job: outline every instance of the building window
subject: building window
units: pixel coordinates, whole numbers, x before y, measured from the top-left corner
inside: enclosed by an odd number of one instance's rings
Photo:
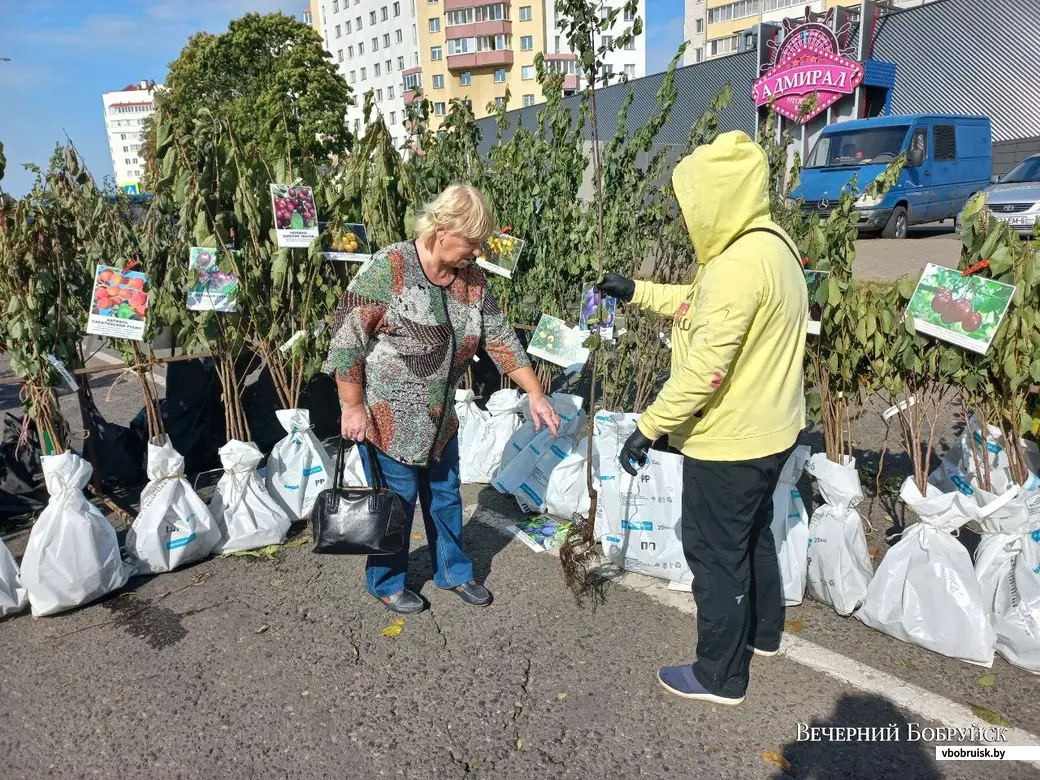
[[[607,63],[603,65],[604,77],[612,77],[614,74],[614,67],[611,63]]]
[[[477,52],[487,51],[497,51],[511,49],[511,36],[507,36],[503,34],[489,36],[481,36],[476,38]]]
[[[386,74],[389,75],[392,71],[392,61],[390,60],[386,60],[384,64]]]
[[[495,104],[497,108],[501,108],[505,105],[505,101],[504,97],[496,97],[495,100]]]
[[[494,77],[494,83],[504,83],[506,80],[506,73],[505,69],[501,68],[495,70]]]
[[[379,63],[377,63],[379,62],[375,63],[373,67],[374,71],[374,77],[379,77],[381,74],[381,67]]]
[[[388,9],[386,6],[382,6],[380,14],[381,21],[388,21]]]
[[[434,89],[444,89],[444,76],[440,74],[437,74],[432,76],[432,85]]]
[[[442,48],[439,46],[431,47],[430,54],[431,61],[442,61]],[[449,49],[450,52],[450,46]]]
[[[611,9],[607,6],[604,5],[599,8],[599,17],[602,22],[605,22],[609,20]]]
[[[703,61],[703,47],[697,47],[694,52],[695,58],[695,63],[699,63]]]
[[[521,51],[529,51],[533,50],[533,36],[521,36]]]
[[[344,53],[342,49],[341,49],[337,51],[337,58],[339,62],[343,62],[344,60]]]
[[[413,44],[418,42],[417,41],[417,28],[415,24],[412,25],[413,40]]]
[[[525,94],[522,98],[522,103],[523,107],[529,107],[535,105],[535,95],[531,94]]]
[[[471,86],[471,72],[462,72],[459,77],[459,82],[461,86]]]
[[[390,112],[389,119],[390,124],[392,125],[396,123],[396,113],[394,112]]]
[[[390,37],[389,33],[387,33],[383,35],[383,44],[384,48],[388,48],[390,45]]]
[[[405,61],[403,56],[399,56],[397,60],[397,68],[399,71],[404,69],[405,65]]]
[[[393,2],[393,13],[394,17],[399,17],[401,14],[401,7],[400,2]]]
[[[711,56],[716,56],[728,54],[737,51],[739,38],[735,35],[725,38],[711,40],[709,50]]]
[[[372,51],[374,52],[378,51],[379,47],[379,42],[377,37],[374,37],[371,42],[372,44]]]
[[[508,19],[508,15],[506,11],[506,6],[502,4],[478,6],[475,10],[475,18],[477,22],[496,21]]]
[[[522,80],[531,80],[535,78],[535,69],[533,65],[527,65],[521,67],[521,74]]]
[[[606,49],[611,49],[613,45],[613,36],[609,35],[603,35],[601,38],[601,46]]]
[[[451,10],[446,13],[446,26],[452,26],[473,23],[474,17],[474,8],[466,8],[459,10]]]
[[[555,36],[555,44],[554,53],[558,54],[561,53],[561,36]]]
[[[382,90],[381,88],[376,90],[376,98],[377,102],[382,102],[384,98],[383,88]]]
[[[625,42],[624,49],[628,51],[634,51],[636,48],[635,39],[633,38]]]
[[[436,116],[443,116],[445,113],[445,102],[438,102],[434,104],[434,112]],[[436,0],[431,0],[431,2],[436,2]]]
[[[345,24],[345,31],[347,35],[351,34],[352,28],[352,24],[350,21],[346,21]]]
[[[403,78],[403,84],[405,91],[415,90],[422,87],[421,73],[413,73]]]
[[[532,21],[532,6],[520,6],[520,12],[519,19],[521,22],[526,21]]]
[[[360,79],[363,81],[367,79],[367,71],[365,67],[360,68]]]
[[[337,0],[333,0],[332,7],[332,9],[333,13],[337,13],[339,10],[339,1]]]
[[[635,13],[629,9],[625,9],[623,18],[625,22],[633,22],[635,18]]]
[[[635,65],[628,64],[624,66],[624,73],[627,78],[635,78]]]
[[[355,20],[356,27],[359,32],[361,31],[363,26],[362,23],[362,17],[358,16]]]
[[[359,55],[364,55],[365,51],[364,43],[359,41],[358,48]]]
[[[388,93],[388,98],[389,100],[393,100],[395,96],[395,91],[393,86],[389,86],[387,89]]]
[[[360,119],[355,119],[354,126],[355,133],[359,133],[360,131]]]
[[[354,47],[349,45],[348,50],[348,56],[349,60],[354,58]]]
[[[351,70],[349,74],[349,80],[351,84],[356,83],[356,71],[352,70]]]
[[[430,33],[436,33],[440,32],[440,17],[434,17],[429,19],[428,24]]]
[[[336,25],[335,28],[335,37],[338,38],[342,37],[342,32],[341,25]]]
[[[475,38],[457,38],[455,39],[448,39],[447,44],[448,52],[449,56],[472,53],[476,50]]]
[[[699,34],[703,32],[703,19],[699,18],[695,22],[695,32]]]
[[[399,44],[403,42],[403,35],[402,30],[399,29],[395,31],[395,42]]]
[[[377,19],[376,18],[376,13],[374,10],[370,12],[370,25],[372,25],[376,24]]]

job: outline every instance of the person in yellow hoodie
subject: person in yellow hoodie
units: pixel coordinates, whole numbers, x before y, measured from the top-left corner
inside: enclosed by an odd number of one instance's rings
[[[699,264],[690,285],[660,285],[607,274],[598,286],[602,293],[673,319],[671,375],[621,451],[621,464],[633,475],[645,463],[651,444],[663,436],[684,455],[681,541],[692,572],[698,624],[697,660],[693,664],[661,667],[657,677],[666,690],[681,696],[723,704],[740,704],[747,688],[751,654],[774,655],[779,648],[784,619],[782,588],[772,532],[772,498],[783,466],[805,424],[803,369],[809,299],[796,244],[769,218],[769,167],[763,150],[743,132],[729,132],[696,149],[678,164],[671,179]]]

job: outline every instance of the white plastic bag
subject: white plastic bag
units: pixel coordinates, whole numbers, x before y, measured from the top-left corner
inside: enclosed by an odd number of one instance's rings
[[[930,482],[944,492],[959,491],[967,495],[973,495],[972,482],[984,476],[988,466],[991,485],[995,494],[1002,495],[1012,488],[1016,483],[1011,474],[1005,439],[998,428],[989,425],[984,439],[981,424],[971,415],[959,440],[945,455],[940,466],[929,477]],[[1034,491],[1040,488],[1040,478],[1036,473],[1040,467],[1040,452],[1034,442],[1021,440],[1029,471],[1023,490]]]
[[[355,445],[345,452],[342,475],[342,485],[346,487],[369,487],[360,453],[359,448]]]
[[[808,593],[814,598],[834,608],[837,613],[844,616],[851,614],[862,604],[874,573],[860,516],[855,507],[862,501],[862,490],[854,459],[846,458],[843,464],[834,463],[822,452],[809,458],[807,470],[816,480],[825,504],[815,510],[809,523],[809,536],[807,578]]]
[[[214,551],[218,554],[245,551],[283,542],[291,524],[287,515],[270,494],[257,472],[257,467],[264,456],[254,443],[231,440],[218,450],[225,473],[219,480],[209,506],[212,515],[221,528],[221,539]]]
[[[165,437],[162,445],[148,444],[147,470],[149,481],[142,492],[139,513],[126,537],[125,548],[129,565],[139,574],[168,572],[209,555],[220,540],[220,531],[207,506],[192,488],[184,476],[184,459]]]
[[[28,605],[28,593],[21,583],[17,566],[14,558],[1,538],[0,540],[0,618],[19,613]]]
[[[976,495],[981,505],[979,522],[983,530],[983,537],[976,551],[975,570],[979,581],[984,605],[988,610],[996,632],[996,651],[1010,663],[1040,675],[1040,493],[1024,491],[1016,487],[999,497],[977,488]]]
[[[265,470],[265,478],[268,491],[293,521],[308,518],[319,491],[331,487],[330,480],[334,468],[313,431],[308,410],[304,409],[277,410],[276,416],[288,435],[276,443],[268,459]]]
[[[784,606],[798,605],[803,601],[806,585],[808,562],[808,552],[810,536],[807,511],[800,493],[796,486],[802,475],[810,455],[810,447],[798,446],[783,467],[778,484],[773,496],[773,518],[770,528],[775,544],[783,589]]]
[[[544,504],[546,492],[551,475],[558,466],[571,454],[575,447],[575,441],[571,438],[559,437],[551,444],[538,460],[530,473],[512,493],[522,510],[528,513],[534,513],[539,512]]]
[[[600,411],[595,415],[593,430],[595,452],[598,460],[599,478],[599,497],[594,532],[598,539],[611,532],[611,529],[620,529],[620,482],[623,472],[620,462],[620,452],[629,436],[635,431],[639,417],[637,414]],[[618,509],[613,515],[609,512],[614,509]]]
[[[455,408],[460,420],[459,442],[460,458],[460,476],[463,483],[488,484],[502,464],[503,455],[510,440],[521,426],[520,410],[522,399],[518,390],[505,389],[497,391],[490,396],[485,411],[476,406],[472,391],[468,390],[457,391]]]
[[[95,506],[87,500],[82,491],[91,479],[92,466],[74,453],[68,452],[59,455],[45,456],[40,459],[50,500],[32,528],[22,560],[21,583],[26,588],[34,617],[54,614],[86,604],[122,587],[131,573],[120,556],[116,530]]]
[[[929,483],[923,497],[912,477],[908,477],[900,492],[901,498],[920,519],[905,530],[900,541],[888,550],[867,590],[866,601],[854,615],[867,625],[889,635],[944,655],[986,667],[992,666],[996,638],[968,552],[951,533],[979,515],[975,501],[959,492],[944,493]]]
[[[588,448],[588,437],[580,441],[571,453],[551,472],[545,492],[543,512],[565,520],[571,520],[576,514],[587,518],[591,502],[588,489],[586,468]],[[593,472],[594,486],[598,480],[598,454],[593,451]]]
[[[503,454],[503,465],[493,480],[492,485],[503,494],[515,493],[523,482],[529,477],[540,459],[548,452],[557,438],[572,438],[580,429],[586,418],[583,410],[581,397],[564,394],[553,394],[550,398],[550,402],[561,420],[558,437],[554,436],[546,426],[529,438],[535,424],[533,420],[528,419],[514,435],[506,449],[507,453],[511,451],[515,453],[508,460]],[[524,447],[518,446],[524,439],[528,442]]]
[[[620,475],[617,491],[603,492],[600,497],[604,504],[607,532],[600,538],[604,553],[617,567],[685,585],[692,584],[693,577],[686,560],[681,539],[681,522],[683,475],[683,456],[651,449],[647,463],[634,477],[625,472]]]

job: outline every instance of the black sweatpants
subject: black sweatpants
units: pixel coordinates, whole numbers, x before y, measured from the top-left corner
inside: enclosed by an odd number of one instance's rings
[[[697,660],[693,665],[694,675],[705,688],[715,695],[738,699],[745,694],[751,657],[745,646],[750,644],[767,651],[779,648],[784,621],[783,591],[773,536],[770,529],[773,512],[773,496],[782,469],[793,448],[782,453],[742,462],[715,462],[685,458],[682,515],[682,539],[685,556],[693,574],[693,591],[697,608]]]

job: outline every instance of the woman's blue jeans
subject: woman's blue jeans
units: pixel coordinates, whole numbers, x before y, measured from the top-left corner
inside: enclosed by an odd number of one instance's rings
[[[405,588],[412,524],[417,498],[421,505],[431,557],[434,582],[438,588],[453,588],[474,579],[473,565],[462,549],[463,518],[458,443],[456,436],[446,446],[439,460],[432,460],[427,467],[408,466],[394,460],[374,449],[388,488],[403,499],[407,508],[405,527],[406,545],[402,551],[393,555],[370,556],[367,561],[366,586],[371,595],[378,597],[394,595]],[[368,447],[361,447],[360,452],[366,476],[370,485],[372,480]]]

